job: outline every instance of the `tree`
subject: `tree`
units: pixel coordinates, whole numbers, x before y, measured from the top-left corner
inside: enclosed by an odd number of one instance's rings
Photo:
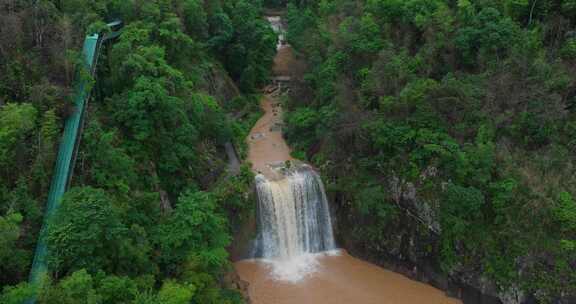
[[[188,304],[192,299],[195,290],[193,286],[182,285],[172,281],[166,281],[163,285],[158,294],[158,302],[162,304]]]
[[[296,109],[289,114],[286,119],[290,127],[286,130],[286,136],[289,140],[297,136],[303,141],[307,143],[311,143],[317,140],[317,135],[316,129],[320,123],[320,116],[318,112],[310,108],[306,107],[301,107],[303,108]]]
[[[5,277],[4,274],[16,273],[20,272],[26,268],[27,261],[30,257],[29,253],[19,248],[17,241],[20,239],[20,225],[23,219],[22,215],[19,213],[10,213],[4,216],[0,216],[0,268],[1,272],[0,279],[4,280],[12,280],[15,278]]]
[[[50,173],[51,173],[55,158],[55,148],[59,131],[58,121],[55,112],[52,110],[48,110],[43,114],[42,123],[40,130],[40,139],[37,157],[34,164],[34,176],[38,184],[40,191],[44,192],[48,190]]]
[[[117,304],[126,303],[131,303],[136,297],[138,293],[138,288],[136,283],[131,279],[127,277],[107,276],[100,281],[98,285],[98,293],[101,295],[103,303],[119,303]]]
[[[121,139],[116,130],[108,131],[103,130],[102,125],[95,120],[89,122],[84,134],[83,143],[84,150],[80,152],[84,155],[87,162],[86,172],[82,172],[89,176],[90,183],[94,186],[107,190],[117,191],[120,193],[127,194],[132,186],[136,183],[135,162],[132,158],[128,156],[124,148],[119,145]],[[90,153],[82,152],[84,151],[90,151]]]
[[[21,283],[15,286],[6,286],[3,291],[0,295],[0,303],[5,304],[21,304],[32,297],[36,293],[33,287],[27,283]]]
[[[102,304],[102,298],[98,293],[95,287],[94,278],[86,270],[82,269],[72,273],[70,276],[64,278],[55,286],[46,290],[40,296],[41,303],[52,304]]]
[[[158,228],[155,239],[162,253],[162,261],[170,272],[178,272],[179,264],[190,256],[194,256],[201,268],[208,270],[220,269],[227,261],[227,254],[225,247],[230,243],[230,237],[227,231],[227,219],[217,210],[217,203],[212,193],[187,191],[180,196],[174,213]]]
[[[448,184],[440,210],[440,217],[442,233],[442,251],[443,263],[445,267],[452,267],[456,262],[460,253],[456,250],[462,242],[472,246],[478,246],[474,239],[470,239],[475,229],[474,223],[482,216],[481,209],[485,203],[485,199],[483,193],[477,189],[472,187],[464,187],[452,184]]]
[[[205,11],[203,1],[197,0],[185,0],[183,6],[184,14],[183,18],[183,22],[186,28],[187,33],[195,39],[200,40],[205,40],[208,35],[208,15]]]
[[[114,113],[115,119],[124,129],[130,144],[129,150],[138,161],[148,162],[152,161],[157,164],[157,173],[162,179],[163,183],[172,185],[166,190],[177,192],[187,178],[193,177],[194,172],[189,169],[194,167],[197,157],[195,149],[200,137],[197,127],[191,120],[195,106],[203,106],[199,104],[186,104],[183,99],[169,94],[169,83],[165,80],[142,76],[137,79],[134,87],[122,96],[117,96],[114,101],[118,111]],[[172,147],[166,150],[162,147]],[[198,125],[203,124],[199,120]]]
[[[170,61],[177,62],[183,58],[181,56],[193,56],[192,50],[194,46],[194,42],[190,36],[186,35],[183,31],[183,27],[181,21],[181,19],[175,16],[170,16],[160,23],[158,30],[158,35],[156,38],[161,46],[162,45],[166,49],[167,57]]]
[[[248,1],[241,0],[234,3],[231,7],[230,14],[217,14],[210,20],[212,37],[207,44],[216,52],[222,54],[221,58],[232,77],[240,83],[243,90],[247,92],[252,92],[259,86],[264,84],[268,77],[276,50],[276,36],[266,21],[259,17],[260,11],[259,5]]]
[[[33,10],[34,28],[34,39],[36,46],[40,48],[44,47],[44,42],[46,39],[51,27],[53,27],[55,23],[54,20],[58,16],[58,12],[53,2],[45,0],[40,0],[35,2]]]
[[[49,223],[47,234],[48,256],[50,268],[57,274],[64,273],[85,268],[92,273],[98,270],[115,270],[115,265],[122,262],[119,258],[119,252],[126,240],[126,228],[121,221],[118,213],[115,209],[111,200],[103,190],[87,187],[71,189],[65,196],[60,207]]]
[[[17,144],[21,144],[23,139],[34,129],[37,115],[37,110],[30,104],[21,104],[11,103],[0,109],[0,168],[4,171],[14,167],[14,157],[17,155],[15,149]],[[1,172],[4,174],[8,172]]]
[[[553,208],[553,214],[558,225],[559,230],[563,232],[567,236],[572,235],[572,236],[576,235],[576,201],[573,197],[569,192],[564,191],[560,193],[556,204]]]
[[[501,15],[499,11],[493,8],[488,7],[483,9],[463,27],[456,32],[455,43],[457,48],[460,52],[464,64],[469,65],[474,65],[493,58],[498,59],[507,55],[507,52],[517,39],[518,31],[517,25],[509,18]]]

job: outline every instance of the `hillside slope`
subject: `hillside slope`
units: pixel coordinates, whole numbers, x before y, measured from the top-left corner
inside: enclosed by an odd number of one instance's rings
[[[253,120],[259,115],[257,99],[252,94],[267,81],[275,50],[276,36],[262,17],[262,6],[250,1],[159,0],[155,1],[70,1],[8,1],[0,4],[0,199],[0,303],[21,303],[34,292],[38,293],[38,303],[242,303],[243,299],[235,288],[226,247],[230,244],[232,228],[252,206],[251,193],[252,174],[246,167],[236,176],[227,175],[225,143],[236,142],[240,151]],[[69,114],[72,105],[69,94],[76,78],[86,76],[77,66],[81,41],[85,34],[106,31],[105,21],[123,19],[125,26],[119,39],[103,51],[90,107],[70,191],[65,196],[47,231],[50,274],[41,290],[26,284],[63,122]]]
[[[569,295],[576,295],[576,175],[576,84],[574,76],[576,57],[576,4],[572,1],[548,1],[339,0],[310,2],[292,1],[287,16],[289,27],[288,40],[307,62],[307,70],[294,72],[295,83],[288,106],[286,135],[298,158],[305,156],[321,169],[338,216],[340,241],[353,253],[451,291],[473,303],[485,295],[485,300],[508,303],[570,301]]]

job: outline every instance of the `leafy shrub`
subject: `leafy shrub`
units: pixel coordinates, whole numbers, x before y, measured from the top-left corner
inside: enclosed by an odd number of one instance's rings
[[[561,54],[563,58],[570,60],[576,60],[576,38],[571,38],[566,41],[562,49],[561,50]]]

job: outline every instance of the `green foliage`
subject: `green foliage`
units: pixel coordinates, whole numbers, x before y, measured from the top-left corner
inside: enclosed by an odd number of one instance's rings
[[[493,8],[484,8],[466,24],[468,25],[458,30],[455,39],[456,47],[460,50],[463,62],[468,65],[473,65],[477,62],[485,61],[488,56],[505,56],[507,51],[514,43],[518,30],[516,25],[508,18],[502,16],[499,11]]]
[[[100,281],[98,285],[98,293],[101,295],[103,303],[131,303],[135,298],[138,293],[138,286],[134,281],[127,277],[107,276]]]
[[[105,22],[101,21],[96,21],[88,26],[88,28],[86,32],[87,35],[101,34],[101,33],[105,34],[110,32],[110,29]]]
[[[186,304],[191,302],[194,292],[194,286],[187,286],[178,284],[178,283],[167,281],[163,285],[159,292],[158,297],[158,302],[164,304]]]
[[[195,39],[206,39],[208,34],[208,15],[204,8],[203,1],[197,0],[186,0],[183,5],[184,15],[183,22],[187,32]]]
[[[224,177],[225,157],[220,153],[221,145],[232,140],[243,141],[258,109],[256,98],[245,98],[241,93],[255,91],[266,83],[275,51],[276,36],[261,15],[261,2],[246,1],[160,0],[137,2],[111,0],[83,1],[79,0],[20,2],[0,8],[0,27],[12,36],[0,35],[0,225],[1,244],[0,288],[26,280],[41,221],[41,208],[46,199],[63,124],[73,109],[71,98],[75,79],[87,80],[92,91],[89,111],[84,114],[86,121],[72,182],[76,187],[68,193],[47,232],[50,260],[50,285],[41,291],[40,303],[108,303],[171,302],[171,291],[162,296],[157,291],[165,282],[192,289],[194,293],[177,301],[203,303],[237,303],[237,293],[222,290],[219,278],[228,267],[224,248],[229,241],[227,217],[229,210],[245,210],[246,192],[250,189],[245,172],[228,184],[218,183]],[[187,208],[207,217],[207,229],[181,239],[182,244],[161,244],[156,238],[160,231],[177,235],[181,232],[176,227],[166,228],[170,219],[184,225],[184,215],[172,211],[172,202],[184,194],[184,189],[202,189],[211,192],[206,204]],[[102,45],[95,84],[88,72],[80,66],[75,76],[75,65],[81,63],[80,47],[85,34],[110,32],[105,22],[121,19],[126,24],[119,39]],[[239,109],[222,108],[237,93],[253,116],[245,122],[230,118],[229,112]],[[18,287],[6,294],[9,302],[22,297],[27,287]],[[235,89],[233,80],[242,90]]]
[[[76,188],[69,191],[64,198],[61,206],[49,224],[47,235],[47,241],[49,252],[50,269],[64,273],[85,268],[92,272],[99,270],[113,270],[115,265],[120,262],[119,255],[119,250],[124,246],[127,230],[120,220],[118,212],[114,208],[111,200],[104,191],[88,187]]]
[[[56,138],[58,134],[58,118],[53,110],[49,110],[44,113],[41,127],[40,132],[42,143],[42,148],[46,150],[46,154],[51,151],[56,141]]]
[[[562,2],[562,11],[567,15],[574,14],[572,13],[576,12],[576,1],[572,0],[565,0],[563,1]]]
[[[555,129],[555,125],[551,118],[540,115],[537,113],[527,111],[520,113],[517,124],[512,126],[514,132],[521,142],[528,147],[540,147],[544,145],[549,144],[557,132]]]
[[[365,234],[366,238],[375,242],[381,242],[383,239],[382,232],[392,221],[394,219],[398,216],[398,210],[396,206],[392,205],[389,200],[389,197],[382,186],[375,185],[371,185],[371,187],[364,187],[359,189],[354,198],[354,201],[359,212],[363,217],[369,217],[372,219],[372,223],[363,229],[362,233]]]
[[[481,191],[472,187],[467,188],[452,184],[448,184],[446,192],[442,204],[442,225],[447,233],[453,233],[456,235],[463,235],[466,231],[470,229],[470,224],[481,216],[481,208],[485,203],[485,199]]]
[[[38,154],[33,167],[34,175],[39,187],[43,191],[48,191],[50,174],[56,156],[55,151],[59,129],[58,118],[53,110],[49,110],[44,113],[40,130],[40,140],[38,150]]]
[[[82,268],[61,279],[57,284],[47,285],[41,291],[38,299],[40,303],[52,304],[61,303],[67,304],[70,303],[80,303],[93,304],[108,303],[113,304],[132,303],[140,292],[135,281],[125,277],[107,276],[101,272],[95,275],[92,275]]]
[[[118,146],[119,138],[118,133],[114,131],[107,132],[103,130],[101,125],[97,121],[91,120],[84,133],[83,143],[86,150],[91,152],[86,154],[86,160],[89,165],[84,173],[89,175],[91,184],[102,189],[115,190],[125,194],[129,192],[130,186],[134,184],[136,179],[134,160],[127,155],[125,149]]]
[[[412,142],[415,136],[414,132],[407,126],[393,124],[382,120],[367,123],[366,127],[374,144],[375,149],[384,155],[384,157],[393,157],[402,154],[403,147],[408,146],[410,142]]]
[[[367,14],[358,19],[350,17],[340,25],[340,34],[345,41],[343,42],[352,46],[351,52],[357,52],[363,54],[376,54],[383,46],[384,42],[380,35],[380,29],[374,18],[371,14]],[[359,28],[357,32],[354,29]]]
[[[20,237],[20,225],[23,219],[22,215],[19,213],[10,213],[5,216],[0,216],[0,269],[2,273],[7,273],[15,269],[26,267],[27,262],[26,261],[30,256],[24,251],[18,248],[17,242]],[[5,279],[10,279],[1,274],[0,278]]]
[[[313,12],[308,8],[299,8],[290,2],[287,9],[286,19],[289,25],[288,30],[287,36],[287,40],[292,44],[298,47],[302,47],[301,42],[298,38],[306,34],[310,34],[310,30],[316,26],[316,19]]]
[[[8,215],[15,213],[19,213],[23,216],[26,221],[39,221],[41,214],[41,210],[39,210],[38,202],[34,199],[33,195],[30,190],[29,185],[25,182],[26,181],[22,179],[17,182],[15,187],[7,197],[7,203]]]
[[[11,163],[14,159],[16,151],[14,149],[17,144],[21,142],[24,138],[35,126],[37,111],[31,104],[18,104],[12,103],[3,107],[0,111],[0,168],[3,168],[3,171],[10,168]]]
[[[250,92],[264,84],[268,77],[275,52],[276,36],[267,22],[260,17],[261,8],[257,2],[241,0],[230,3],[227,14],[222,13],[216,14],[208,21],[214,30],[208,42],[211,50],[221,55],[222,60],[233,78],[239,82],[241,89]]]
[[[467,188],[452,184],[449,184],[446,191],[441,207],[441,217],[440,217],[443,236],[442,251],[444,267],[451,268],[458,260],[457,255],[459,254],[456,250],[457,243],[467,241],[468,246],[475,246],[474,241],[468,238],[471,231],[475,229],[474,223],[482,216],[481,211],[482,207],[485,203],[485,198],[480,190],[473,188]]]
[[[320,117],[317,112],[309,108],[300,108],[290,113],[286,118],[287,123],[290,125],[290,129],[287,132],[287,137],[290,138],[297,135],[301,138],[307,138],[311,144],[316,138],[316,127],[319,122]]]
[[[9,286],[5,287],[3,291],[0,295],[0,303],[5,304],[19,304],[23,303],[27,300],[33,295],[34,295],[35,291],[33,287],[26,283],[22,283],[16,286]]]
[[[367,0],[363,1],[322,1],[288,6],[289,41],[308,62],[308,69],[287,105],[286,134],[292,146],[308,155],[325,174],[331,196],[336,198],[341,221],[362,227],[343,231],[343,238],[366,251],[370,257],[393,256],[404,261],[407,254],[416,263],[437,260],[449,274],[464,273],[491,279],[503,290],[515,286],[544,300],[576,292],[570,285],[574,281],[573,228],[570,223],[575,183],[572,172],[576,161],[569,151],[574,151],[573,87],[574,77],[569,72],[573,66],[571,25],[575,20],[573,1],[481,1]],[[334,110],[334,115],[322,115],[322,109]],[[403,208],[394,212],[386,208],[397,205]],[[412,240],[408,249],[401,240]]]
[[[558,197],[557,205],[552,210],[554,216],[558,224],[559,230],[565,233],[570,234],[576,233],[576,201],[569,192],[561,192]]]
[[[419,28],[423,28],[429,23],[433,16],[441,7],[445,5],[443,1],[435,0],[431,1],[419,0],[411,0],[404,3],[404,9],[403,16],[404,20],[412,23]]]
[[[46,298],[46,303],[57,303],[57,302],[65,304],[79,303],[84,304],[93,304],[102,303],[101,297],[94,288],[95,282],[91,275],[86,270],[79,270],[62,280],[58,285],[55,291]]]
[[[226,229],[227,221],[225,217],[218,212],[216,199],[212,194],[203,192],[186,191],[179,199],[173,214],[159,227],[155,238],[161,250],[161,259],[169,271],[178,271],[178,264],[191,257],[201,268],[214,271],[227,263],[227,253],[225,248],[231,241]]]
[[[576,58],[576,38],[571,38],[566,41],[564,46],[561,50],[562,57],[569,60],[575,60]]]

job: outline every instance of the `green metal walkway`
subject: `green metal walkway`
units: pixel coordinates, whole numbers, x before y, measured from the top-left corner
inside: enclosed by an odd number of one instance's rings
[[[32,266],[29,278],[29,281],[32,285],[40,287],[44,278],[48,273],[46,257],[47,257],[46,232],[48,224],[53,215],[60,205],[62,199],[70,184],[74,168],[75,159],[81,136],[84,117],[89,99],[90,99],[92,86],[89,79],[80,79],[74,89],[75,94],[74,96],[75,108],[72,114],[66,121],[63,135],[60,144],[46,205],[42,227],[39,236]],[[85,37],[82,53],[86,69],[92,77],[95,75],[97,62],[102,44],[106,41],[118,37],[120,33],[117,30],[104,36],[96,34]],[[117,21],[108,25],[112,30],[121,25],[121,21]],[[27,300],[27,304],[35,304],[36,298]]]

